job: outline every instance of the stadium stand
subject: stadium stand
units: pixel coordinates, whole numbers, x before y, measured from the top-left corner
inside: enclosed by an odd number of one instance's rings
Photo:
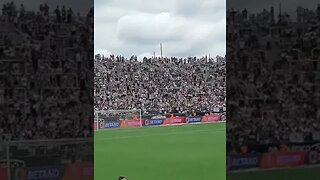
[[[235,154],[242,153],[241,147],[246,146],[247,152],[265,152],[270,150],[266,147],[276,146],[279,150],[281,144],[306,143],[319,142],[320,119],[319,102],[320,63],[319,54],[320,50],[319,43],[320,27],[319,23],[320,15],[320,6],[315,10],[299,7],[295,10],[296,19],[289,15],[291,13],[280,12],[277,17],[273,6],[269,10],[265,9],[258,13],[250,13],[245,9],[241,11],[230,9],[227,13],[227,49],[228,78],[239,80],[234,82],[228,80],[227,89],[228,98],[227,103],[228,124],[227,129],[228,152]]]
[[[196,111],[206,112],[212,111],[216,108],[222,111],[225,107],[225,103],[226,93],[225,89],[226,65],[224,57],[217,56],[216,58],[201,57],[203,58],[190,57],[186,58],[169,57],[159,58],[161,57],[144,58],[140,62],[135,55],[128,59],[121,56],[117,56],[111,55],[109,58],[99,54],[95,56],[95,110],[99,110],[138,109],[142,109],[144,114],[157,114],[182,113]]]
[[[88,88],[92,82],[88,73],[88,69],[93,69],[93,63],[92,59],[93,49],[91,44],[93,44],[93,8],[85,15],[75,14],[71,8],[64,7],[53,10],[46,4],[41,4],[38,11],[27,11],[22,3],[19,9],[13,2],[2,4],[2,13],[0,17],[0,129],[1,135],[0,140],[19,140],[69,138],[80,137],[87,137],[92,136],[90,129],[92,126],[88,119],[93,116],[93,108],[85,107],[84,103],[90,106],[90,101],[92,94]],[[76,56],[74,52],[79,52]]]

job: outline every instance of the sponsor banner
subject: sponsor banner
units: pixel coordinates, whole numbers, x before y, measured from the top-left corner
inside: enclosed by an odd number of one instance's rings
[[[310,164],[319,164],[320,162],[320,151],[316,150],[312,150],[308,152],[307,163]]]
[[[216,122],[221,120],[221,116],[219,115],[206,115],[208,116],[203,116],[202,118],[202,122]]]
[[[226,121],[226,116],[225,115],[221,115],[220,118],[221,121]]]
[[[27,169],[27,180],[61,180],[63,176],[64,172],[63,168],[59,166],[56,166],[52,167],[39,167],[31,168]]]
[[[302,151],[298,152],[283,152],[271,153],[267,153],[263,154],[261,161],[260,167],[263,168],[275,168],[290,167],[294,167],[304,165],[306,161],[306,152]]]
[[[147,126],[153,126],[162,125],[163,123],[163,119],[147,119],[144,121],[144,125]]]
[[[168,118],[164,119],[163,124],[164,125],[176,124],[180,124],[184,123],[185,118],[183,117],[175,117],[171,118]]]
[[[306,163],[309,164],[319,164],[320,162],[320,143],[293,143],[285,145],[288,147],[288,151],[301,151],[306,152]],[[280,149],[279,145],[270,145],[268,149],[268,151],[274,151]]]
[[[14,180],[23,180],[27,179],[26,170],[24,168],[20,167],[15,167],[17,168],[11,168],[11,179]]]
[[[104,129],[105,127],[105,120],[101,119],[98,120],[99,124],[98,122],[99,128],[100,129]]]
[[[187,117],[186,119],[186,123],[196,123],[201,122],[201,117]]]
[[[303,146],[304,150],[308,152],[307,157],[307,163],[310,164],[320,164],[320,143],[318,143],[311,145],[307,146]]]
[[[260,165],[260,155],[254,154],[249,154],[247,155],[233,155],[228,159],[229,163],[229,167],[227,167],[231,170],[245,169],[252,168],[258,168]]]
[[[3,180],[1,179],[5,180],[8,179],[8,175],[7,172],[8,172],[6,167],[0,167],[0,179]]]
[[[97,122],[98,121],[94,120],[94,130],[97,130]]]
[[[136,127],[140,127],[140,126],[142,122],[139,121],[141,120],[123,120],[122,122],[121,120],[120,128]]]
[[[63,179],[64,180],[92,180],[94,177],[94,166],[92,162],[77,162],[79,163],[69,164],[65,167],[65,173]]]
[[[119,128],[120,126],[120,121],[107,121],[105,124],[105,128]]]

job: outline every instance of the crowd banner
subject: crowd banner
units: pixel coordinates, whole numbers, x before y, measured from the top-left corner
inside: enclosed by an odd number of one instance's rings
[[[107,121],[105,124],[105,128],[119,128],[120,126],[120,121]]]
[[[228,168],[230,170],[248,169],[251,168],[258,168],[260,165],[260,157],[262,157],[258,154],[248,154],[244,155],[233,155],[229,156],[228,163],[229,163]]]
[[[186,119],[186,123],[197,123],[201,122],[201,117],[199,116],[195,116],[197,117],[187,117]]]
[[[68,164],[65,168],[65,173],[63,177],[63,180],[92,180],[94,176],[94,166],[92,162],[77,162],[79,163],[72,164]]]
[[[306,156],[308,154],[304,151],[298,151],[296,152],[280,152],[268,153],[264,153],[262,157],[260,167],[263,168],[275,168],[290,167],[294,167],[304,165],[306,161]]]
[[[140,120],[123,120],[122,122],[121,120],[120,128],[137,127],[140,127],[141,123]]]
[[[162,125],[164,121],[164,119],[147,119],[144,121],[144,125],[147,126],[155,126]]]
[[[214,115],[207,115],[202,117],[202,122],[217,122],[221,120],[221,115],[216,114]]]
[[[63,175],[64,175],[64,171],[63,167],[59,166],[54,166],[52,167],[40,167],[28,168],[27,171],[27,180],[45,180],[43,179],[50,180],[57,180],[62,179]]]
[[[180,124],[184,123],[185,117],[179,116],[175,117],[169,118],[164,119],[163,125],[169,125],[176,124]]]

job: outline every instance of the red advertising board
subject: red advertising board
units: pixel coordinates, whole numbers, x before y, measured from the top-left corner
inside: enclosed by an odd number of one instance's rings
[[[219,115],[206,115],[208,116],[203,116],[202,118],[202,122],[216,122],[221,120],[221,116]]]
[[[120,129],[121,128],[136,127],[140,127],[140,126],[142,122],[139,121],[141,120],[125,120],[121,121]]]
[[[164,119],[163,124],[163,125],[178,124],[184,123],[185,117],[181,117],[177,116],[177,117],[168,118]]]
[[[63,180],[92,180],[94,176],[94,166],[92,162],[78,162],[80,163],[70,164],[65,167],[65,171],[64,175]]]
[[[267,153],[263,154],[261,161],[261,165],[260,163],[261,168],[272,168],[291,167],[300,166],[305,164],[306,158],[306,152],[301,151],[299,152],[283,152],[271,153]]]
[[[97,123],[98,122],[94,121],[94,130],[97,130]]]
[[[0,167],[0,179],[3,180],[1,179],[5,180],[8,179],[7,168],[3,167]]]

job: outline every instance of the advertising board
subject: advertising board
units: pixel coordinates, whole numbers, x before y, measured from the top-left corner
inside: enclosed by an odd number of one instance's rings
[[[202,117],[202,122],[217,122],[221,120],[221,116],[219,115],[207,115]]]
[[[262,156],[260,167],[263,168],[275,168],[290,167],[294,167],[304,165],[306,161],[306,157],[307,153],[303,151],[299,151],[297,152],[284,152],[268,153],[264,153]]]
[[[63,180],[92,180],[94,177],[94,166],[92,162],[77,162],[79,163],[72,164],[68,164],[65,168],[65,174],[63,178]]]
[[[186,123],[197,123],[201,122],[201,117],[197,116],[199,117],[187,117],[186,119]]]
[[[123,120],[122,122],[121,120],[120,128],[137,127],[140,127],[141,123],[140,120]]]
[[[120,126],[120,121],[107,121],[105,124],[105,128],[119,128]]]
[[[64,172],[62,167],[58,166],[55,166],[51,167],[40,167],[28,168],[27,171],[27,180],[61,180],[63,176]]]
[[[176,116],[178,117],[168,118],[164,119],[163,125],[169,125],[176,124],[180,124],[184,123],[185,118],[184,117],[180,117]]]
[[[8,179],[8,175],[7,172],[8,172],[6,167],[0,167],[0,179],[5,179],[3,180]]]
[[[99,129],[104,129],[105,127],[105,120],[101,119],[99,119],[98,122]]]
[[[147,126],[153,126],[162,125],[163,123],[163,119],[147,119],[144,121],[144,125]]]
[[[231,155],[229,159],[229,169],[234,170],[240,169],[257,168],[260,166],[260,155],[256,154],[250,154],[246,155]]]

